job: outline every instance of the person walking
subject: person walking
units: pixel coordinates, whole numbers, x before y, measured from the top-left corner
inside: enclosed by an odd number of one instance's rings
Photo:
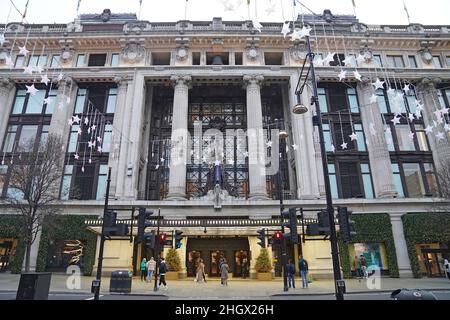
[[[165,279],[165,275],[168,270],[168,268],[165,262],[165,259],[163,258],[162,257],[159,266],[159,270],[160,276],[159,285],[160,287],[162,283],[167,291],[167,284]]]
[[[450,263],[448,259],[444,259],[444,266],[446,274],[448,279],[450,280]]]
[[[359,282],[361,277],[362,279],[362,276],[361,263],[359,258],[356,254],[355,256],[354,265],[355,271],[355,275],[359,280]]]
[[[300,273],[302,280],[302,288],[308,288],[308,262],[304,259],[302,255],[300,255],[299,258],[298,264]]]
[[[248,270],[248,259],[246,258],[245,257],[242,261],[242,275],[243,279],[246,279],[247,278]]]
[[[200,259],[198,264],[197,267],[196,273],[196,277],[195,281],[198,282],[202,281],[206,283],[205,270],[205,265],[202,259]]]
[[[147,263],[147,282],[151,282],[152,280],[152,276],[155,270],[156,266],[156,262],[152,256],[149,261]]]
[[[223,259],[223,263],[222,261],[220,268],[221,278],[221,284],[226,286],[228,285],[227,283],[228,277],[229,267],[226,261],[226,259]]]
[[[362,255],[360,255],[360,262],[363,275],[363,276],[366,280],[368,278],[367,267],[367,263],[366,258]]]
[[[140,268],[141,274],[141,281],[145,281],[145,280],[147,276],[147,263],[146,258],[143,258],[141,262]]]
[[[295,266],[291,259],[289,259],[288,262],[287,267],[286,265],[287,275],[289,288],[291,288],[291,283],[293,288],[295,289]]]

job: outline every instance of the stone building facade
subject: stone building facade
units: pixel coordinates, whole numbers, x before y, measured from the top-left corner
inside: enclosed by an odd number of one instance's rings
[[[61,215],[87,216],[85,228],[97,235],[100,229],[98,217],[102,215],[107,171],[111,166],[110,206],[118,209],[118,219],[129,219],[129,208],[142,206],[161,213],[163,220],[162,230],[170,234],[175,228],[183,231],[183,245],[178,251],[182,261],[182,274],[192,276],[192,262],[198,257],[205,259],[208,275],[216,276],[219,256],[224,256],[230,261],[235,276],[240,276],[242,260],[246,257],[250,260],[250,276],[255,274],[254,264],[260,250],[256,230],[266,228],[271,232],[277,229],[279,212],[279,183],[269,166],[249,158],[275,159],[281,154],[282,195],[285,207],[305,208],[305,219],[315,219],[317,211],[325,206],[324,183],[317,127],[313,125],[314,110],[310,107],[312,91],[308,82],[299,99],[310,109],[305,115],[293,114],[292,107],[297,103],[296,86],[306,53],[304,38],[294,41],[281,33],[283,23],[262,23],[261,33],[254,29],[251,21],[183,21],[163,23],[140,21],[132,14],[106,14],[100,15],[83,15],[69,24],[27,25],[9,23],[4,31],[6,41],[0,49],[0,141],[2,145],[2,197],[10,196],[8,177],[11,158],[19,155],[21,142],[27,137],[56,133],[64,137],[66,151],[65,170],[61,182]],[[442,197],[436,175],[444,160],[450,157],[449,117],[445,110],[450,107],[450,27],[413,24],[405,26],[365,25],[352,16],[337,16],[325,11],[321,18],[306,16],[302,20],[312,28],[311,37],[317,61],[316,67],[332,189],[335,206],[346,206],[357,216],[388,216],[387,223],[379,228],[389,233],[393,246],[371,237],[349,245],[347,260],[358,254],[366,254],[384,270],[397,268],[400,276],[412,275],[411,256],[405,236],[403,216],[410,214],[432,214],[449,204]],[[332,275],[329,241],[323,240],[290,245],[288,255],[297,261],[299,253],[309,261],[311,273],[318,278]],[[127,241],[106,241],[104,268],[108,270],[131,268],[143,257],[155,254]],[[53,270],[64,266],[61,241],[73,241],[82,239],[60,239],[44,246],[37,238],[32,250],[33,268]],[[420,264],[428,256],[420,250],[432,247],[439,251],[425,265],[438,268],[434,259],[448,251],[449,240],[415,245]],[[255,132],[252,142],[239,134],[223,137],[221,149],[214,149],[219,139],[207,130]],[[93,131],[92,122],[102,128],[98,133],[101,140],[93,148],[83,126],[85,117]],[[222,172],[221,193],[215,195],[211,180],[218,157]],[[269,131],[279,124],[287,131],[286,148],[278,149],[277,138]],[[280,274],[279,251],[269,248],[276,276]],[[43,246],[48,252],[47,261],[39,262],[38,255]],[[31,97],[25,86],[33,83],[39,91]],[[375,91],[372,84],[377,77],[385,83]],[[43,73],[52,78],[47,86],[40,82]],[[339,82],[338,73],[343,70],[347,72],[345,80]],[[23,45],[30,51],[26,56],[18,52]],[[343,59],[353,55],[354,60],[346,64]],[[361,76],[361,82],[353,76],[356,69]],[[15,246],[18,239],[4,239]],[[394,95],[401,96],[400,108]],[[435,110],[442,110],[440,122]],[[3,215],[12,213],[0,207]],[[301,17],[294,26],[301,28]],[[51,102],[43,104],[46,97],[51,97]],[[35,67],[28,74],[26,66]],[[400,118],[398,125],[390,120]]]

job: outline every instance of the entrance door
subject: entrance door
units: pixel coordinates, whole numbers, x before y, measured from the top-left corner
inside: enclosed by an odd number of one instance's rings
[[[194,251],[188,251],[187,268],[187,272],[188,276],[190,276],[195,277],[196,273],[196,271],[199,259],[202,258],[202,252],[193,250]]]
[[[233,274],[235,276],[239,276],[246,277],[248,276],[249,268],[249,255],[247,250],[236,250],[238,251],[234,251],[234,261],[235,259]]]
[[[442,260],[442,254],[438,253],[431,252],[425,253],[426,252],[422,253],[424,260],[426,271],[428,277],[441,277],[445,276],[445,275],[440,265],[440,261]]]
[[[220,250],[215,250],[217,251],[211,251],[210,254],[210,262],[211,260],[210,267],[210,271],[209,276],[214,277],[220,277],[220,268],[219,263],[221,258],[225,258],[225,252]]]

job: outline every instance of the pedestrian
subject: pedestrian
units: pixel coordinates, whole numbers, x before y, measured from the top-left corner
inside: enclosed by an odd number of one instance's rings
[[[444,266],[446,273],[448,279],[450,280],[450,263],[448,259],[444,259]]]
[[[246,258],[244,258],[242,262],[242,275],[243,279],[246,279],[248,272],[248,259]]]
[[[363,276],[365,279],[368,278],[367,267],[367,263],[366,258],[362,255],[360,255],[360,262],[363,275]]]
[[[145,280],[147,276],[147,263],[146,258],[143,258],[141,262],[140,268],[141,274],[141,281],[145,281]]]
[[[359,258],[356,254],[355,257],[354,264],[356,279],[357,277],[360,281],[360,277],[361,279],[362,277],[361,263]]]
[[[205,265],[202,259],[199,259],[199,260],[196,271],[196,277],[195,281],[198,282],[202,281],[206,283],[205,270]]]
[[[152,280],[152,276],[155,270],[156,266],[156,262],[152,256],[149,261],[147,263],[147,282],[151,282]]]
[[[298,265],[302,280],[302,288],[308,288],[308,262],[304,259],[302,255],[300,255],[299,258]]]
[[[223,264],[224,258],[223,256],[220,256],[218,263],[218,269],[220,273],[221,271],[221,265]],[[223,282],[221,277],[221,283],[223,286]]]
[[[164,257],[163,259],[162,257],[159,266],[159,270],[160,276],[159,285],[160,287],[162,283],[167,291],[167,284],[165,279],[165,275],[168,270]]]
[[[296,289],[295,288],[295,266],[291,259],[289,259],[286,268],[289,287],[290,289],[292,283],[292,288]]]
[[[223,263],[222,261],[220,268],[221,278],[221,284],[226,286],[228,285],[227,283],[228,277],[229,267],[226,261],[226,259],[223,259]]]

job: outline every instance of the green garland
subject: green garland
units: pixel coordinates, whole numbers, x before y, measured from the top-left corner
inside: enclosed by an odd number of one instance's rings
[[[416,251],[416,244],[438,243],[450,242],[450,213],[444,213],[431,212],[427,213],[410,213],[402,216],[402,219],[409,258],[414,278],[421,278],[422,276]]]
[[[95,259],[97,236],[93,233],[87,230],[84,222],[86,218],[97,218],[97,216],[71,215],[59,215],[61,216],[52,217],[51,224],[57,227],[49,229],[47,223],[45,223],[42,231],[37,260],[36,269],[37,272],[42,272],[46,271],[48,247],[50,239],[57,240],[81,240],[87,242],[86,249],[84,253],[84,275],[91,275]]]
[[[389,215],[384,213],[380,214],[354,214],[351,219],[355,222],[355,227],[356,235],[352,238],[352,243],[377,242],[384,243],[386,251],[390,276],[396,279],[399,275],[395,246],[392,231],[392,227]],[[344,278],[352,278],[351,271],[349,251],[348,245],[341,240],[338,241],[340,256],[340,261],[344,276]]]
[[[21,271],[24,258],[25,250],[25,242],[23,241],[22,232],[21,217],[17,215],[0,215],[0,238],[14,238],[18,239],[18,243],[16,249],[16,253],[14,258],[10,264],[10,269],[12,273],[20,273]]]

